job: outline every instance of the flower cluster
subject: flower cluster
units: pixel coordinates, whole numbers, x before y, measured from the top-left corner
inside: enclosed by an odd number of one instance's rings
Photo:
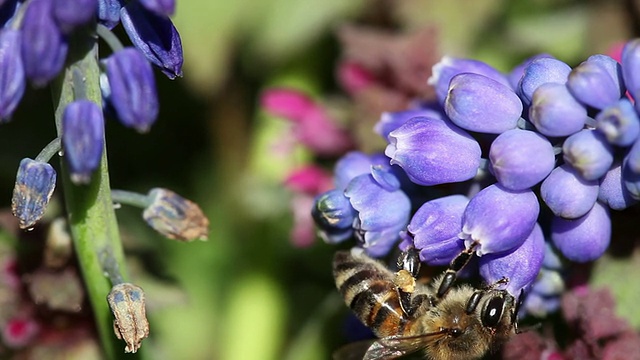
[[[312,212],[322,238],[331,244],[353,238],[372,256],[384,256],[400,241],[401,250],[411,246],[419,250],[422,261],[432,265],[446,265],[465,248],[478,256],[480,274],[487,283],[495,283],[505,276],[510,280],[503,287],[515,296],[531,287],[545,261],[545,249],[552,245],[567,259],[577,262],[594,261],[605,252],[611,240],[610,210],[622,210],[640,200],[640,134],[639,107],[632,101],[640,96],[640,40],[633,40],[624,47],[621,63],[606,55],[593,55],[574,68],[548,55],[534,56],[506,75],[480,61],[445,57],[434,68],[429,83],[435,88],[436,102],[420,102],[405,111],[384,113],[374,130],[388,142],[384,154],[366,155],[355,151],[343,157],[335,166],[334,189],[318,196]]]

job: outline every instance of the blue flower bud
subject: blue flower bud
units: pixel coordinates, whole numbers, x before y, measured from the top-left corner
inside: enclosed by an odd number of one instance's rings
[[[500,134],[491,145],[489,155],[491,171],[501,185],[510,190],[523,190],[531,187],[543,180],[553,169],[555,165],[555,155],[551,143],[544,137],[532,131],[513,129]]]
[[[154,75],[151,66],[140,52],[134,48],[125,48],[116,52],[104,61],[108,83],[108,88],[102,83],[103,95],[112,107],[117,117],[123,125],[134,128],[140,132],[147,132],[157,118],[159,106]]]
[[[622,178],[622,164],[616,164],[608,171],[600,181],[600,184],[598,196],[598,201],[609,206],[611,209],[618,210],[623,210],[638,202],[632,196],[627,189]]]
[[[624,90],[621,79],[621,69],[617,61],[606,55],[595,55],[590,57],[572,70],[568,77],[567,86],[572,95],[581,102],[597,109],[601,109],[616,102],[624,94]]]
[[[67,105],[64,111],[62,121],[62,140],[65,157],[71,172],[71,180],[77,184],[85,184],[89,182],[93,171],[97,169],[100,163],[104,146],[104,121],[102,112],[98,105],[91,101],[87,100],[77,100]]]
[[[625,163],[627,168],[631,171],[636,174],[640,174],[640,138],[638,138],[633,144],[624,158]]]
[[[634,39],[626,44],[623,49],[621,59],[622,74],[627,90],[634,99],[640,99],[640,73],[636,70],[640,68],[640,39]]]
[[[544,296],[555,296],[560,295],[564,292],[565,288],[565,284],[564,280],[559,272],[553,270],[542,268],[536,280],[533,284],[531,291]]]
[[[20,163],[17,175],[11,203],[13,215],[19,219],[20,228],[25,229],[32,228],[35,224],[43,215],[55,188],[56,180],[56,171],[47,163],[25,158]]]
[[[612,149],[602,134],[594,130],[586,129],[572,135],[566,139],[563,145],[563,157],[565,161],[573,166],[584,179],[589,180],[594,180],[599,178],[605,174],[611,166],[613,162],[613,158]]]
[[[599,188],[597,180],[586,180],[580,176],[568,163],[554,169],[551,173],[542,183],[540,190],[540,195],[543,200],[555,215],[561,217],[569,219],[574,219],[585,215],[594,205],[598,197]]]
[[[546,241],[545,253],[542,266],[547,269],[557,270],[558,271],[562,269],[563,267],[562,261],[560,257],[550,243]]]
[[[142,5],[148,10],[162,16],[168,16],[172,15],[175,11],[175,0],[139,0]]]
[[[498,184],[493,184],[478,192],[470,201],[463,215],[460,238],[465,240],[465,244],[468,248],[472,243],[477,242],[476,251],[478,256],[493,253],[498,253],[511,250],[521,245],[530,234],[535,224],[540,210],[536,195],[531,190],[517,191],[510,191]]]
[[[592,209],[585,215],[577,219],[570,220],[557,217],[553,218],[551,224],[551,239],[556,247],[567,259],[577,262],[585,262],[594,260],[600,257],[606,250],[610,242],[611,234],[611,225],[609,212],[607,208],[596,202]]]
[[[519,98],[510,87],[482,75],[467,73],[457,75],[451,79],[449,90],[444,106],[445,112],[452,122],[464,129],[477,132],[498,134],[515,127],[522,114],[523,106]]]
[[[124,5],[124,0],[98,0],[98,18],[99,22],[110,29],[116,26],[120,21],[120,13],[121,9]]]
[[[92,20],[98,9],[98,0],[54,0],[54,17],[58,25],[64,33],[70,33],[74,28],[85,24]]]
[[[542,85],[546,83],[550,83],[565,84],[572,69],[565,63],[559,60],[552,58],[540,58],[531,62],[525,69],[524,74],[519,83],[518,93],[525,104],[530,104],[532,101],[534,92]]]
[[[150,189],[148,196],[151,200],[149,206],[146,207],[143,213],[143,218],[150,227],[167,238],[187,242],[195,240],[207,240],[209,229],[209,220],[198,205],[174,192],[167,189],[159,188]]]
[[[334,189],[321,194],[316,197],[312,211],[312,216],[316,224],[319,228],[319,235],[326,243],[338,243],[348,239],[353,235],[353,230],[352,226],[355,220],[357,213],[351,205],[348,198],[344,195],[344,191],[340,189]]]
[[[469,59],[461,59],[444,56],[438,63],[433,66],[432,75],[428,80],[428,84],[434,86],[439,103],[443,105],[448,92],[451,79],[455,76],[462,73],[470,73],[483,75],[496,81],[506,86],[510,86],[508,81],[504,75],[496,69],[485,63],[477,60]]]
[[[64,64],[68,48],[68,44],[57,25],[53,17],[53,1],[47,0],[32,0],[28,5],[25,12],[21,28],[22,34],[21,50],[26,76],[37,87],[43,87],[60,72]]]
[[[408,110],[395,112],[383,112],[379,122],[374,126],[374,131],[382,137],[383,139],[388,140],[388,135],[394,130],[401,126],[409,120],[415,117],[444,118],[444,114],[440,111],[433,109],[412,109]]]
[[[557,137],[569,136],[583,129],[587,115],[587,109],[574,98],[569,92],[565,85],[554,83],[547,83],[538,87],[533,94],[532,101],[529,111],[529,119],[540,133],[548,136]]]
[[[371,173],[372,166],[382,166],[388,169],[391,167],[389,158],[384,155],[379,153],[370,155],[357,151],[353,151],[346,154],[337,161],[334,168],[334,182],[337,189],[345,189],[351,180],[357,176]]]
[[[379,257],[387,254],[399,238],[400,231],[406,227],[409,219],[411,204],[408,196],[389,180],[390,173],[385,173],[388,175],[378,174],[374,175],[368,174],[358,176],[351,181],[344,193],[353,207],[358,213],[357,218],[353,225],[357,237],[369,255]],[[378,170],[374,167],[373,172],[384,172],[384,170]]]
[[[508,75],[508,79],[512,89],[514,89],[514,91],[518,91],[520,81],[524,74],[526,68],[534,61],[541,58],[553,58],[551,55],[543,53],[544,54],[538,54],[526,59],[521,63],[513,68],[511,72]]]
[[[498,254],[488,254],[479,258],[479,270],[482,277],[487,283],[496,283],[505,276],[509,282],[502,286],[508,293],[517,298],[520,296],[522,290],[527,290],[536,278],[541,268],[544,256],[545,248],[545,242],[542,230],[538,224],[534,222],[534,227],[526,237],[522,244],[506,253]]]
[[[391,164],[398,164],[412,181],[420,185],[433,185],[454,182],[460,182],[473,178],[476,174],[480,163],[481,149],[476,140],[463,130],[446,120],[433,118],[415,117],[388,135],[390,143],[385,150],[385,154],[391,159]]]
[[[125,30],[135,47],[139,49],[150,62],[159,67],[168,78],[173,79],[177,76],[182,76],[183,54],[180,36],[176,28],[168,17],[156,15],[143,7],[136,1],[132,1],[121,9],[121,21]]]
[[[24,93],[25,87],[25,74],[20,49],[20,43],[21,35],[19,31],[9,28],[5,28],[0,31],[0,122],[10,118],[17,107]]]
[[[464,243],[458,236],[461,229],[462,215],[470,199],[462,195],[451,195],[426,202],[415,213],[407,227],[407,236],[410,240],[404,242],[401,248],[405,249],[407,245],[412,244],[419,252],[421,261],[433,266],[446,265],[464,249]]]
[[[625,147],[631,145],[638,137],[640,133],[640,121],[634,107],[628,99],[624,98],[601,110],[596,117],[596,129],[604,135],[610,144]]]

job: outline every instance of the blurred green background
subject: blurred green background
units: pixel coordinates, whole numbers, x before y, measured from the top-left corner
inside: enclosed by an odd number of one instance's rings
[[[112,187],[143,192],[154,186],[167,187],[199,203],[211,220],[210,241],[186,244],[168,241],[144,226],[137,209],[118,209],[118,217],[135,279],[146,290],[152,336],[142,344],[148,359],[289,359],[329,359],[331,351],[343,343],[341,320],[347,309],[334,291],[330,268],[333,248],[319,241],[307,248],[296,248],[289,242],[291,194],[281,184],[288,171],[307,162],[310,154],[301,148],[277,158],[270,147],[287,140],[285,122],[262,113],[258,107],[259,93],[269,86],[282,85],[294,86],[315,95],[338,94],[333,70],[342,52],[334,34],[339,25],[350,23],[372,26],[398,33],[411,33],[428,26],[437,28],[437,53],[478,58],[506,71],[529,55],[545,51],[574,66],[591,54],[606,52],[612,44],[637,35],[637,13],[632,1],[606,1],[532,0],[528,1],[460,0],[445,1],[425,0],[253,0],[249,1],[179,0],[174,22],[181,33],[185,56],[184,78],[172,81],[157,75],[161,105],[160,118],[149,134],[142,136],[112,121],[107,124],[107,142]],[[54,135],[53,115],[43,103],[51,103],[48,91],[29,91],[12,122],[0,128],[0,202],[8,205],[19,159],[34,156]]]

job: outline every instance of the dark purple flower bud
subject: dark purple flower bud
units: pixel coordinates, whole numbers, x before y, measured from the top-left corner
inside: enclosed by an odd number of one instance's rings
[[[74,29],[74,28],[85,24],[92,20],[98,9],[98,0],[54,0],[54,17],[58,25],[62,30],[63,32],[68,33]]]
[[[565,84],[572,69],[565,63],[559,60],[552,58],[540,58],[531,62],[525,69],[524,74],[518,86],[520,96],[524,103],[529,104],[532,102],[534,92],[542,85],[546,83],[550,83]]]
[[[594,180],[599,178],[607,172],[613,163],[613,158],[612,149],[602,134],[594,130],[586,129],[572,135],[566,139],[563,145],[563,157],[565,161],[573,166],[584,179],[589,180]]]
[[[522,114],[523,106],[519,98],[510,87],[482,75],[467,73],[454,76],[451,80],[448,94],[444,106],[445,112],[452,122],[464,129],[477,132],[498,134],[516,127]]]
[[[557,217],[553,218],[551,224],[551,238],[556,247],[567,259],[577,262],[585,262],[594,260],[600,257],[605,251],[610,243],[611,233],[611,225],[609,212],[607,208],[596,202],[592,209],[585,215],[577,219],[570,220]]]
[[[498,254],[488,254],[479,258],[479,270],[482,277],[487,283],[492,284],[497,282],[504,277],[508,278],[508,283],[503,286],[505,290],[517,299],[520,295],[522,290],[526,290],[533,282],[536,278],[541,268],[544,256],[545,246],[544,236],[540,227],[537,223],[534,223],[534,227],[526,237],[525,241],[519,246],[506,253]]]
[[[68,44],[57,25],[53,17],[53,1],[47,0],[32,0],[28,5],[25,12],[21,28],[22,34],[21,52],[27,78],[37,87],[43,87],[60,72],[64,64],[68,48]]]
[[[358,176],[352,180],[345,191],[345,195],[349,200],[353,208],[358,212],[354,227],[356,236],[369,255],[376,257],[385,256],[399,238],[399,233],[407,226],[411,208],[411,204],[407,195],[399,189],[399,181],[390,173],[374,167],[371,174]]]
[[[371,168],[374,166],[382,167],[388,170],[391,166],[390,163],[390,159],[383,154],[379,153],[370,155],[357,151],[353,151],[346,154],[336,162],[334,169],[334,182],[337,189],[345,189],[351,180],[357,176],[371,173]]]
[[[196,240],[200,240],[204,241],[208,239],[209,225],[209,220],[198,205],[194,202],[187,199],[172,191],[162,188],[154,188],[149,191],[150,204],[145,209],[143,213],[143,218],[149,226],[159,233],[170,239],[186,242]]]
[[[446,120],[433,118],[415,117],[389,134],[389,144],[385,150],[385,154],[391,159],[391,164],[397,164],[402,167],[411,180],[420,185],[432,185],[463,181],[473,178],[476,174],[480,162],[481,150],[477,141],[463,130]]]
[[[525,60],[521,63],[513,68],[511,72],[508,75],[508,79],[512,89],[514,89],[514,91],[518,91],[519,87],[519,83],[524,74],[525,70],[529,65],[532,62],[538,59],[543,58],[554,58],[548,54],[537,54]]]
[[[173,79],[177,76],[182,76],[183,53],[180,36],[176,28],[168,17],[156,15],[143,7],[136,1],[132,1],[121,9],[121,21],[125,30],[135,47],[139,49],[150,62],[159,67],[168,78]]]
[[[470,201],[463,215],[460,238],[464,239],[467,249],[472,243],[477,242],[476,251],[478,256],[494,253],[498,253],[511,250],[521,245],[530,234],[536,222],[540,210],[536,195],[531,190],[517,191],[510,191],[498,184],[493,184],[478,192]]]
[[[134,48],[125,48],[116,52],[104,61],[108,83],[108,91],[103,91],[107,88],[102,83],[103,95],[113,108],[118,118],[125,126],[134,128],[140,132],[146,132],[156,120],[159,108],[154,75],[151,66],[140,52]]]
[[[598,197],[599,186],[597,180],[586,180],[580,176],[568,163],[554,169],[551,173],[542,183],[540,193],[542,199],[556,216],[570,219],[574,219],[585,215],[594,205]]]
[[[587,115],[587,109],[574,98],[564,84],[548,83],[538,87],[533,94],[532,101],[529,111],[529,119],[540,133],[548,136],[557,137],[569,136],[583,129]]]
[[[620,66],[617,61],[606,55],[593,55],[572,70],[568,77],[567,86],[572,95],[581,102],[597,109],[601,109],[614,103],[624,95],[624,87],[622,86],[621,71]]]
[[[412,118],[417,117],[444,118],[444,114],[440,111],[433,109],[412,109],[408,110],[395,112],[383,112],[379,122],[374,126],[374,131],[382,137],[383,139],[388,140],[388,136],[391,132],[404,124]]]
[[[111,29],[117,25],[120,21],[120,11],[124,4],[124,0],[98,0],[98,19],[100,23]]]
[[[162,16],[168,16],[172,15],[175,11],[175,0],[138,0],[146,9],[155,13]]]
[[[20,49],[21,35],[19,31],[9,28],[5,28],[0,31],[0,123],[10,118],[17,107],[24,93],[25,87],[25,74]]]
[[[470,199],[462,195],[451,195],[426,202],[415,213],[407,227],[406,241],[401,244],[401,249],[405,250],[408,245],[413,245],[419,252],[421,261],[433,266],[446,265],[464,249],[464,243],[458,236],[461,229],[462,215]]]
[[[104,146],[104,121],[102,112],[98,105],[88,100],[78,100],[68,104],[64,111],[62,121],[62,140],[65,157],[71,172],[71,180],[77,184],[85,184],[89,182],[93,171],[97,169],[100,163]]]
[[[543,180],[553,169],[555,165],[555,157],[552,145],[546,138],[532,131],[513,129],[500,134],[491,145],[489,155],[491,171],[501,185],[510,190],[523,190],[531,187]]]
[[[349,200],[344,194],[343,189],[334,189],[319,195],[315,200],[315,203],[312,209],[312,216],[316,224],[319,228],[319,235],[326,243],[338,243],[346,240],[353,235],[353,226],[357,213],[350,204]]]
[[[16,178],[16,181],[11,202],[13,215],[19,219],[20,228],[25,229],[32,228],[35,224],[43,215],[55,188],[56,180],[56,171],[47,163],[25,158],[20,163]]]
[[[625,147],[631,145],[638,137],[640,133],[640,121],[636,112],[632,104],[627,98],[624,98],[603,109],[596,117],[596,128],[599,132],[603,133],[610,144]]]
[[[631,195],[624,184],[622,177],[622,164],[615,164],[604,176],[600,182],[598,197],[598,201],[609,206],[611,209],[618,210],[622,210],[638,202]]]
[[[640,99],[640,72],[636,70],[640,68],[640,39],[635,39],[628,42],[623,49],[621,59],[622,75],[628,92],[635,100]]]
[[[444,56],[438,63],[433,66],[432,75],[428,80],[428,84],[435,87],[436,95],[440,104],[444,104],[445,99],[449,91],[450,80],[455,76],[462,73],[470,73],[483,75],[496,81],[506,86],[510,86],[507,78],[500,72],[486,63],[477,60],[469,59],[461,59]]]

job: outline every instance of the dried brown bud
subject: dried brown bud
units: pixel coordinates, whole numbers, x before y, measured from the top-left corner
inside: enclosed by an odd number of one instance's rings
[[[72,239],[66,227],[67,224],[65,218],[56,218],[50,225],[47,235],[44,254],[44,264],[46,267],[58,269],[63,267],[69,260],[72,254]]]
[[[182,241],[205,240],[208,238],[208,233],[209,221],[197,204],[169,190],[160,188],[155,188],[148,193],[152,203],[143,211],[143,217],[149,226],[170,239],[174,239]]]
[[[141,341],[149,335],[149,324],[146,317],[144,293],[140,287],[129,283],[123,283],[113,286],[111,291],[107,297],[108,302],[114,317],[114,331],[118,339],[122,339],[126,342],[125,353],[135,353],[141,347]]]

